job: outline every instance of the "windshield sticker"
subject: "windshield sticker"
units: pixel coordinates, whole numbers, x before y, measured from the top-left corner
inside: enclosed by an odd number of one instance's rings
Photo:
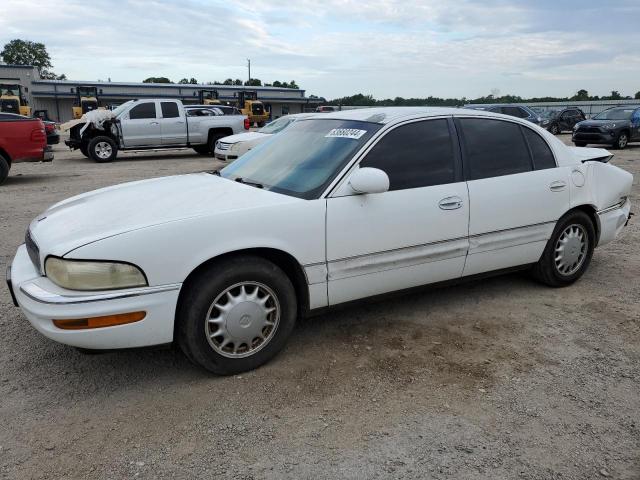
[[[338,138],[359,139],[368,132],[366,130],[356,129],[341,128],[337,128],[331,130],[324,138]]]

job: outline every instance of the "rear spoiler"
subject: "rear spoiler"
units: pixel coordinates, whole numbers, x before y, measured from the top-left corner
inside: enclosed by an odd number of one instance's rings
[[[607,150],[606,149],[598,148],[572,147],[568,147],[574,156],[578,159],[583,163],[590,161],[595,161],[604,163],[608,163],[614,155]]]

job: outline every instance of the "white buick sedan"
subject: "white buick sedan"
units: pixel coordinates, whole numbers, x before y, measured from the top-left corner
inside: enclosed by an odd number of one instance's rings
[[[530,268],[536,278],[554,288],[573,284],[587,269],[594,249],[615,239],[629,219],[632,175],[608,163],[610,155],[606,150],[567,147],[549,133],[521,119],[481,111],[431,108],[383,108],[335,112],[302,119],[221,171],[153,179],[115,186],[80,195],[52,206],[33,221],[7,275],[15,300],[37,331],[56,341],[87,349],[116,349],[178,342],[190,360],[217,374],[232,374],[260,366],[282,349],[299,317],[317,309],[403,289],[516,268]]]

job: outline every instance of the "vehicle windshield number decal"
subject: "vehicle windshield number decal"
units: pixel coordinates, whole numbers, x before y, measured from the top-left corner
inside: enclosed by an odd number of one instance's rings
[[[366,130],[356,129],[341,128],[337,128],[331,130],[324,138],[338,138],[359,139],[368,132]]]

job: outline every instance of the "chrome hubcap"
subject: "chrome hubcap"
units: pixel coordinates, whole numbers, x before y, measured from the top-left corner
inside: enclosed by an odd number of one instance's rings
[[[266,346],[273,337],[277,329],[280,318],[280,305],[275,293],[266,285],[256,282],[241,282],[229,287],[216,297],[208,310],[205,323],[205,332],[209,343],[214,350],[221,355],[231,358],[240,358],[252,355]]]
[[[582,225],[574,224],[569,226],[563,231],[558,240],[555,247],[555,265],[558,272],[563,275],[572,275],[581,267],[586,257],[588,245],[588,237],[585,229]]]
[[[108,158],[110,157],[112,153],[112,149],[111,145],[107,142],[98,142],[95,146],[95,152],[98,157],[103,159]]]

